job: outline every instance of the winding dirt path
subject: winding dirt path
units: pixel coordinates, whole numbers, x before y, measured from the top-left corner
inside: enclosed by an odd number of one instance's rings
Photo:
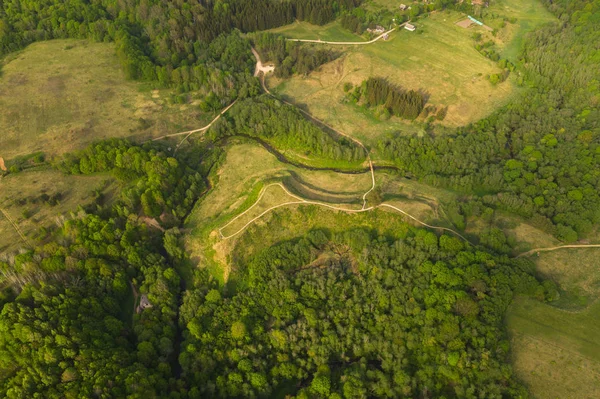
[[[186,135],[182,141],[176,146],[175,153],[183,143],[186,140],[194,133],[203,132],[207,130],[225,114],[237,101],[237,99],[230,104],[230,105],[225,108],[207,125],[201,128],[175,133],[164,135],[153,139],[150,141],[157,141],[166,138],[178,136],[182,135]]]
[[[565,245],[552,247],[540,248],[533,249],[518,255],[514,258],[526,257],[538,252],[548,252],[562,249],[566,249],[589,248],[600,248],[600,244],[571,244],[569,245]]]
[[[297,42],[312,43],[316,43],[334,45],[366,45],[374,43],[388,35],[392,32],[399,28],[401,28],[405,25],[411,21],[408,21],[396,27],[385,32],[376,38],[366,42],[343,42],[323,41],[319,39],[318,40],[304,39],[287,39],[285,40]]]
[[[291,193],[280,183],[273,183],[264,187],[261,193],[253,205],[246,210],[235,217],[217,231],[222,239],[229,239],[239,234],[252,224],[270,212],[274,210],[285,206],[302,204],[322,206],[334,210],[350,213],[360,213],[370,211],[380,207],[388,208],[400,213],[408,217],[419,224],[429,228],[446,231],[451,233],[459,237],[469,244],[473,245],[469,240],[455,230],[448,228],[430,225],[424,222],[405,211],[395,206],[383,203],[376,206],[367,207],[367,195],[374,190],[376,185],[373,163],[370,156],[370,152],[362,142],[355,138],[337,130],[314,117],[314,116],[291,103],[278,98],[269,91],[265,83],[265,73],[262,73],[261,79],[261,83],[264,90],[268,95],[284,103],[294,107],[312,120],[322,125],[327,127],[341,136],[345,137],[354,142],[366,151],[371,173],[372,181],[372,185],[370,189],[362,195],[363,204],[361,209],[352,209],[344,208],[316,201],[310,201],[297,196]],[[246,223],[242,228],[232,234],[227,236],[223,235],[222,230],[247,213],[259,204],[268,189],[274,186],[278,186],[284,190],[288,195],[296,200],[283,203],[270,207],[254,218]],[[253,49],[253,53],[257,60],[257,72],[258,70],[258,64],[262,65],[259,54]]]

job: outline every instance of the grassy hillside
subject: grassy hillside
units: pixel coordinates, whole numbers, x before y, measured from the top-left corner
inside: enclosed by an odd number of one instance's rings
[[[514,366],[518,377],[526,383],[535,397],[540,399],[569,398],[596,398],[600,393],[600,338],[596,332],[600,330],[600,304],[597,300],[600,290],[600,249],[576,249],[543,253],[533,258],[541,274],[558,282],[561,290],[560,308],[541,303],[536,301],[518,298],[510,309],[507,318],[508,325],[512,335]]]
[[[60,172],[53,170],[37,170],[8,175],[0,180],[0,208],[3,212],[0,215],[0,253],[11,252],[35,243],[60,226],[66,218],[70,217],[71,212],[77,212],[78,206],[109,201],[116,186],[111,177],[107,176],[86,176],[64,175]],[[27,239],[25,243],[10,222],[4,215],[4,211],[18,227]]]
[[[95,43],[79,40],[56,40],[32,44],[24,50],[10,55],[3,60],[0,78],[0,131],[0,156],[7,160],[13,157],[37,151],[43,151],[49,154],[59,154],[82,148],[93,141],[113,137],[147,137],[176,132],[182,128],[202,126],[205,118],[195,107],[188,105],[170,105],[166,98],[173,93],[169,91],[153,91],[145,84],[127,81],[118,62],[113,44]]]
[[[362,46],[346,46],[345,56],[323,67],[307,77],[297,76],[286,82],[270,81],[270,85],[275,87],[275,91],[297,103],[305,105],[315,115],[333,126],[362,139],[374,139],[386,133],[397,131],[418,132],[416,128],[409,123],[396,118],[383,122],[376,119],[371,111],[363,110],[353,105],[341,103],[344,97],[343,85],[347,82],[358,85],[370,76],[382,76],[403,87],[411,89],[423,89],[429,96],[429,103],[438,106],[448,106],[447,116],[443,123],[452,126],[462,125],[480,119],[508,101],[516,91],[511,80],[494,86],[486,80],[485,75],[499,72],[499,68],[493,62],[477,52],[471,35],[476,30],[482,32],[484,28],[464,29],[454,24],[463,17],[459,13],[444,11],[417,22],[417,32],[400,30],[391,34],[390,40]]]
[[[365,39],[358,35],[354,34],[347,30],[341,27],[340,23],[334,22],[321,26],[313,25],[304,21],[297,21],[293,24],[292,24],[270,30],[270,32],[279,33],[291,38],[313,40],[334,41],[349,41],[358,42],[365,41]]]

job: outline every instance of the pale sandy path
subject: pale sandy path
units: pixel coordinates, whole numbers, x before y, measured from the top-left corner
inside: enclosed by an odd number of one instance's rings
[[[516,256],[516,258],[528,256],[538,252],[548,252],[562,249],[566,249],[589,248],[600,248],[600,244],[572,244],[568,245],[565,245],[553,247],[541,248],[537,248],[520,254]]]
[[[366,45],[374,43],[381,39],[395,30],[401,28],[405,25],[411,21],[408,21],[392,29],[369,41],[365,42],[337,42],[317,40],[307,39],[287,39],[285,40],[297,42],[314,43],[326,44],[335,45]]]

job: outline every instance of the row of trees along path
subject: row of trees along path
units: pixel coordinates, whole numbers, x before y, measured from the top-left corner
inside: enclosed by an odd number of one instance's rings
[[[455,230],[439,226],[430,225],[426,223],[407,212],[393,205],[384,203],[375,206],[367,207],[367,195],[374,190],[376,185],[373,164],[369,151],[365,145],[357,139],[332,127],[301,108],[292,103],[277,97],[271,92],[266,85],[265,78],[266,73],[271,72],[275,69],[270,66],[267,71],[260,60],[260,56],[256,50],[252,48],[252,52],[257,61],[255,76],[260,76],[263,89],[270,96],[288,105],[293,106],[310,119],[318,124],[326,127],[339,135],[347,138],[363,148],[367,154],[367,160],[369,164],[372,180],[372,186],[363,196],[363,205],[361,209],[353,209],[343,208],[320,202],[306,200],[291,193],[280,183],[274,183],[264,187],[256,202],[249,208],[235,217],[225,225],[218,229],[219,234],[222,239],[229,239],[239,234],[252,224],[270,212],[278,208],[291,205],[303,204],[307,205],[309,204],[321,206],[331,209],[351,213],[359,213],[373,210],[379,207],[391,209],[406,216],[422,226],[430,228],[449,232],[459,237],[470,245],[474,245],[468,239]],[[274,186],[279,186],[291,197],[295,199],[295,201],[286,202],[269,208],[248,222],[237,231],[227,236],[223,235],[223,230],[237,220],[253,209],[261,200],[268,189]],[[561,249],[576,248],[600,248],[600,244],[573,244],[560,246],[544,248],[536,248],[518,255],[516,257],[524,257],[529,256],[535,253],[552,251]],[[368,42],[326,42],[318,40],[290,39],[287,40],[302,42],[312,42],[328,44],[360,45],[373,43],[395,30],[395,28]],[[407,22],[399,26],[404,26]]]

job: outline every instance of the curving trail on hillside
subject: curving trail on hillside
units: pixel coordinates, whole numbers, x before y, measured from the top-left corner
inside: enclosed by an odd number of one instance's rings
[[[258,66],[263,64],[257,51],[252,49],[257,61],[256,75],[262,72],[261,83],[264,90],[268,95],[284,103],[294,107],[312,120],[322,125],[327,127],[338,134],[351,140],[361,147],[366,151],[371,173],[372,181],[372,187],[362,196],[363,204],[361,209],[352,209],[344,208],[316,201],[312,201],[306,200],[291,193],[280,183],[273,183],[264,187],[261,193],[253,205],[246,210],[235,217],[217,231],[222,239],[228,239],[233,237],[244,231],[245,229],[270,212],[281,207],[292,205],[315,205],[325,207],[333,210],[351,213],[360,213],[370,211],[380,207],[388,208],[400,213],[418,223],[426,227],[449,232],[457,236],[469,244],[473,245],[469,240],[455,230],[448,228],[430,225],[424,222],[405,211],[395,206],[383,203],[375,206],[367,207],[367,195],[374,190],[376,185],[373,163],[370,156],[370,152],[364,144],[357,139],[335,129],[329,126],[316,118],[309,113],[289,102],[279,99],[269,91],[265,83],[265,73],[259,70]],[[250,211],[259,204],[266,192],[271,186],[279,186],[291,197],[296,200],[283,203],[270,207],[248,222],[237,231],[232,234],[227,236],[223,235],[222,230],[241,217]]]
[[[163,139],[182,135],[186,135],[182,141],[176,146],[175,152],[183,143],[190,136],[195,133],[203,132],[207,130],[225,114],[237,101],[237,99],[230,104],[230,105],[225,108],[207,125],[201,128],[186,131],[182,132],[169,134],[158,137],[151,140],[152,141],[157,141]]]
[[[27,246],[32,247],[30,243],[19,227],[12,219],[8,214],[3,208],[0,208],[0,212],[7,220],[18,234],[22,240]]]
[[[366,42],[342,42],[326,41],[310,39],[297,39],[289,38],[285,40],[296,42],[311,43],[327,44],[332,45],[366,45],[374,43],[381,39],[385,37],[395,30],[404,26],[411,21],[407,21],[396,27],[385,32],[376,38]]]
[[[563,249],[567,249],[590,248],[600,248],[600,244],[568,244],[570,245],[565,245],[552,247],[540,248],[533,249],[518,255],[514,258],[517,258],[529,256],[539,252],[549,252],[558,250]]]

